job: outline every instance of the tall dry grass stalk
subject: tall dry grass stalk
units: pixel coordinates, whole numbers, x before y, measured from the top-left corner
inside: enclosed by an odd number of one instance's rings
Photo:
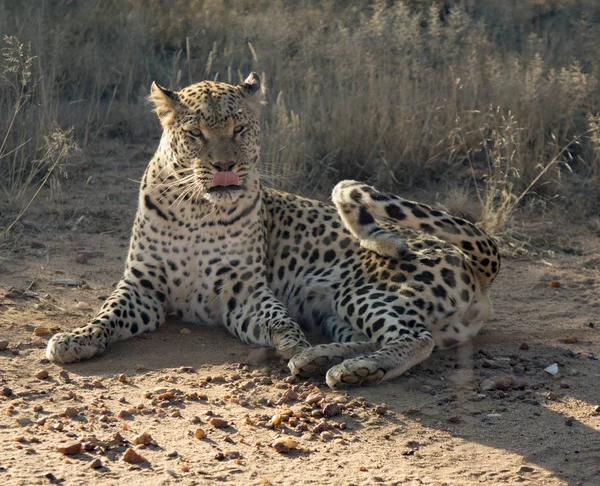
[[[7,200],[6,208],[17,211],[17,214],[4,230],[7,234],[21,218],[37,197],[57,173],[66,174],[65,166],[72,157],[80,153],[79,145],[71,135],[72,129],[64,130],[52,123],[46,112],[35,105],[43,98],[38,99],[41,79],[34,77],[33,65],[36,59],[31,53],[30,47],[23,44],[14,36],[5,36],[2,51],[4,62],[0,82],[5,89],[2,100],[8,114],[0,145],[0,188]],[[55,181],[53,193],[57,193],[61,188]]]
[[[152,144],[160,129],[144,101],[153,79],[174,89],[205,79],[239,82],[251,69],[265,74],[270,96],[264,112],[263,171],[268,182],[314,195],[326,194],[336,180],[347,177],[362,179],[396,191],[450,180],[480,190],[484,224],[498,231],[516,211],[514,203],[536,198],[569,201],[565,195],[576,183],[579,195],[598,188],[598,145],[590,131],[600,109],[600,36],[600,4],[594,0],[531,0],[499,2],[495,0],[422,1],[258,0],[173,0],[167,3],[144,0],[107,0],[100,2],[0,0],[0,32],[17,36],[24,45],[31,46],[30,77],[35,84],[20,112],[22,123],[9,129],[6,119],[0,119],[0,135],[11,132],[6,145],[15,165],[27,167],[26,161],[38,157],[51,126],[74,127],[72,134],[84,148],[108,137]],[[16,100],[12,86],[2,81],[0,85],[0,109],[12,113]],[[5,173],[8,157],[1,161],[0,172]]]

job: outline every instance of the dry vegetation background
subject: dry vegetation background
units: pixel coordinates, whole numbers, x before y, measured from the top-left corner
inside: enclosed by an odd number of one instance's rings
[[[0,0],[0,485],[63,484],[190,484],[477,485],[570,486],[600,484],[600,322],[600,0],[185,0]],[[503,269],[493,287],[496,316],[470,346],[439,353],[392,382],[337,394],[317,379],[291,385],[285,363],[262,359],[265,353],[242,344],[223,329],[199,328],[173,319],[158,332],[115,345],[98,359],[62,367],[43,359],[49,335],[88,323],[122,271],[141,173],[158,143],[161,127],[146,100],[153,79],[174,90],[207,78],[239,83],[252,69],[260,73],[268,88],[268,103],[263,110],[263,175],[270,184],[322,199],[341,178],[356,178],[423,202],[438,202],[479,222],[503,241]],[[125,451],[140,433],[149,432],[157,444],[135,447],[148,461],[136,466],[123,461]],[[280,455],[269,445],[283,438],[298,438],[299,450]],[[58,451],[75,440],[90,450],[67,458]],[[323,417],[325,408],[337,401],[346,404],[341,415]],[[320,389],[325,399],[307,407],[303,397]],[[208,417],[227,419],[231,427],[213,430]],[[301,393],[298,401],[283,400],[290,392]],[[84,287],[60,286],[83,279]],[[546,371],[551,364],[559,367],[556,376]]]
[[[348,177],[366,180],[395,191],[435,186],[453,197],[478,201],[480,222],[497,234],[505,231],[520,208],[567,211],[575,219],[597,214],[600,161],[600,4],[595,0],[469,0],[462,1],[228,0],[105,0],[98,2],[70,0],[0,0],[0,31],[3,48],[0,69],[0,224],[6,229],[38,195],[33,204],[60,203],[61,170],[76,163],[89,148],[108,139],[152,145],[160,129],[145,101],[152,79],[175,89],[206,78],[236,83],[252,70],[264,73],[270,100],[264,111],[264,177],[286,189],[317,195],[325,194],[336,180]]]

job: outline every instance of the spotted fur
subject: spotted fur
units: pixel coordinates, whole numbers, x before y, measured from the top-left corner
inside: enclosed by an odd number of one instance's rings
[[[426,358],[434,347],[456,346],[473,337],[492,310],[487,291],[499,269],[499,253],[492,239],[471,223],[424,205],[381,192],[359,182],[343,181],[332,191],[335,206],[261,187],[258,171],[260,133],[258,115],[262,92],[258,76],[253,72],[241,86],[203,81],[175,93],[153,84],[151,97],[164,130],[161,142],[143,177],[124,277],[91,323],[72,332],[57,334],[48,342],[47,358],[62,363],[89,358],[104,351],[110,343],[159,328],[168,313],[176,313],[187,322],[224,325],[245,343],[274,347],[288,361],[292,374],[304,376],[325,371],[329,386],[371,384],[393,378]],[[210,187],[215,171],[232,171],[239,177],[240,187]],[[320,330],[335,342],[311,348],[300,325]]]

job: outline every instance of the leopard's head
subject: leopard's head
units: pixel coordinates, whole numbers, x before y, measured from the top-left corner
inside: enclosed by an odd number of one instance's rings
[[[260,148],[260,134],[259,113],[264,94],[259,76],[253,71],[241,85],[204,81],[185,88],[180,91],[171,91],[153,82],[150,98],[163,128],[162,144],[169,168],[184,187],[189,187],[190,195],[197,196],[219,205],[234,203],[244,196],[244,192],[257,190],[259,182],[258,167]]]

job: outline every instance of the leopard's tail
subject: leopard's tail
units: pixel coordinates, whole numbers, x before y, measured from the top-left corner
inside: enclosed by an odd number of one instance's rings
[[[361,241],[361,245],[385,256],[401,257],[407,248],[402,239],[386,230],[379,225],[375,218],[391,220],[403,227],[416,229],[436,237],[457,247],[468,257],[477,273],[483,291],[486,292],[498,273],[500,266],[500,256],[497,245],[491,237],[473,224],[463,219],[420,203],[409,201],[395,195],[380,192],[371,186],[355,181],[342,181],[336,185],[333,191],[332,198],[347,229]]]

